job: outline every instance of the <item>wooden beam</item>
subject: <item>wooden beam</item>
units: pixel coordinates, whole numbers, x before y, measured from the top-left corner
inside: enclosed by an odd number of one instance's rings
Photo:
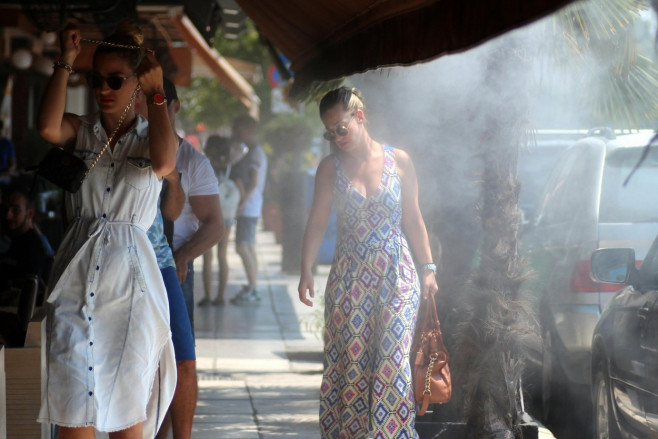
[[[258,117],[260,101],[253,88],[230,64],[227,60],[214,49],[209,46],[188,17],[184,15],[179,15],[172,18],[172,21],[189,47],[196,51],[197,53],[214,73],[220,82],[249,109],[252,116]]]

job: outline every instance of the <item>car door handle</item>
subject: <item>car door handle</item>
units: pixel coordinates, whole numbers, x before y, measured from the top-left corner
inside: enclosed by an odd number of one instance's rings
[[[642,319],[647,319],[651,309],[650,308],[648,304],[645,304],[644,306],[638,309],[638,317]]]

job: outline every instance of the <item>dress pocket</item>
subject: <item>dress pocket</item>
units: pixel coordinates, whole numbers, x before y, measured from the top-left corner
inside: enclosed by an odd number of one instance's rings
[[[95,151],[89,150],[81,150],[77,149],[79,150],[73,150],[72,153],[84,161],[87,168],[88,169],[94,161],[98,155],[99,154]]]
[[[127,157],[126,176],[126,180],[127,184],[136,189],[141,190],[150,187],[152,180],[152,174],[151,160],[143,157]]]
[[[129,254],[132,271],[132,282],[134,286],[134,291],[136,290],[140,298],[145,294],[147,290],[147,286],[144,277],[142,269],[136,247],[130,245],[129,250]]]

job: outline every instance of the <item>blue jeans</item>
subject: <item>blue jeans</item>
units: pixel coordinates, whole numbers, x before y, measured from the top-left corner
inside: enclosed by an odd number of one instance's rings
[[[189,317],[190,322],[192,331],[192,336],[195,337],[194,324],[194,270],[193,261],[190,261],[188,264],[187,276],[185,281],[181,285],[182,290],[185,303]]]
[[[168,296],[169,301],[170,319],[170,324],[176,360],[179,361],[196,359],[195,352],[194,338],[187,311],[187,306],[185,302],[181,286],[178,280],[175,267],[171,266],[161,270]]]

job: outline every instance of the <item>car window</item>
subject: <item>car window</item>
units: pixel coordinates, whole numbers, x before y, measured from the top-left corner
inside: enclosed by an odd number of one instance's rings
[[[519,204],[521,208],[528,213],[532,213],[540,199],[542,189],[560,158],[561,154],[566,148],[562,146],[532,146],[522,150],[519,155],[518,177],[521,184],[519,196]]]
[[[658,286],[658,239],[653,245],[643,262],[639,270],[640,278],[640,285],[644,288],[646,288]]]
[[[570,148],[557,165],[554,172],[547,182],[541,201],[541,208],[538,219],[538,224],[542,225],[563,223],[583,214],[592,204],[593,185],[592,181],[596,174],[597,162],[596,158],[601,156],[599,147],[584,144],[580,144],[577,148]]]
[[[555,214],[557,203],[559,203],[560,196],[563,192],[566,179],[569,173],[575,164],[576,155],[570,150],[563,154],[545,184],[538,206],[537,224],[553,223],[555,220]]]
[[[643,151],[643,147],[618,149],[610,152],[606,158],[602,184],[599,214],[599,221],[603,223],[638,222],[651,222],[658,221],[658,169],[658,148],[651,148],[648,156],[632,177],[625,187],[624,181],[638,161]]]

